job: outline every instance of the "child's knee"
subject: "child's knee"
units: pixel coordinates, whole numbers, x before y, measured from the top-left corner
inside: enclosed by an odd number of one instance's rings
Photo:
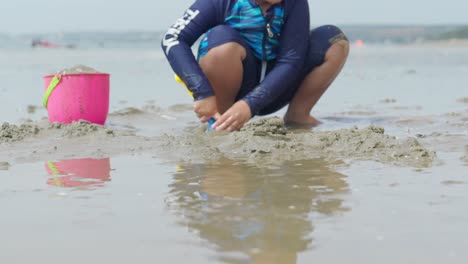
[[[326,60],[331,60],[329,59],[336,60],[344,60],[348,57],[350,46],[348,40],[339,40],[332,44],[332,45],[327,52],[326,56]]]
[[[241,61],[246,58],[246,51],[244,47],[238,43],[234,42],[228,42],[213,48],[208,51],[208,53],[201,59],[204,60],[225,61],[226,60],[231,61],[237,59]]]
[[[228,57],[228,58],[239,57],[242,59],[244,59],[246,55],[246,45],[243,38],[237,30],[227,25],[218,25],[207,32],[200,45],[199,52],[199,59],[209,55],[209,57],[219,58],[223,58]]]
[[[313,39],[325,39],[330,43],[328,44],[333,44],[339,41],[343,40],[348,41],[348,39],[343,31],[338,27],[334,25],[324,25],[311,30],[310,34],[310,38]]]
[[[307,62],[310,70],[322,64],[326,61],[333,60],[343,60],[347,58],[349,51],[349,45],[348,40],[346,36],[341,29],[333,25],[325,25],[313,29],[310,33],[310,40],[308,56]]]

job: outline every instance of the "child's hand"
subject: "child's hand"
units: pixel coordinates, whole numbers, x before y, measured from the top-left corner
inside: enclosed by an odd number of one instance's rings
[[[227,130],[228,131],[233,131],[238,130],[244,126],[244,125],[252,116],[250,108],[245,101],[241,100],[237,102],[230,108],[220,117],[219,117],[212,127],[217,131]]]
[[[215,118],[220,116],[219,115],[217,109],[216,97],[215,96],[212,96],[205,98],[194,102],[194,111],[198,117],[200,121],[204,123],[207,122],[210,118],[215,117]]]

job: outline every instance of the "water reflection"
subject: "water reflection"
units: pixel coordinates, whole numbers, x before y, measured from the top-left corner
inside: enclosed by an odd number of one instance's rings
[[[329,169],[327,164],[319,160],[298,161],[282,165],[281,168],[266,169],[235,162],[225,159],[215,164],[190,164],[179,166],[178,172],[174,174],[174,183],[170,185],[170,192],[166,201],[171,211],[180,216],[180,224],[187,227],[214,246],[214,250],[219,253],[219,261],[226,263],[296,263],[298,253],[311,248],[313,225],[309,216],[312,212],[328,215],[349,210],[344,204],[341,195],[349,192],[345,176]],[[242,253],[242,258],[233,257],[232,253]]]
[[[111,180],[110,173],[110,158],[96,159],[84,158],[86,159],[80,159],[66,160],[54,162],[47,162],[45,165],[48,174],[55,177],[48,179],[47,183],[50,185],[67,188],[102,185]]]

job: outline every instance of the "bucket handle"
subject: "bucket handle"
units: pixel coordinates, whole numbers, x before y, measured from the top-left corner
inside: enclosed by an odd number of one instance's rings
[[[51,81],[49,85],[43,98],[43,106],[47,109],[48,102],[49,98],[53,91],[57,86],[60,82],[62,78],[62,75],[60,74],[56,74]]]

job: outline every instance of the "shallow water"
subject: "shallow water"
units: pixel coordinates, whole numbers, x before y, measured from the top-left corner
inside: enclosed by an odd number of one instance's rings
[[[188,257],[191,263],[309,263],[313,261],[332,263],[346,262],[351,258],[364,263],[407,263],[414,261],[428,263],[463,263],[467,259],[465,226],[468,217],[462,209],[467,198],[465,169],[448,172],[440,167],[419,171],[406,168],[389,168],[375,163],[363,162],[349,167],[339,162],[332,164],[319,160],[299,161],[276,168],[259,168],[226,159],[210,164],[190,164],[162,162],[148,156],[122,156],[101,159],[84,159],[26,164],[14,166],[8,171],[1,173],[0,205],[2,209],[1,230],[2,234],[0,259],[5,263],[22,263],[40,259],[53,263],[67,262],[76,263],[88,260],[124,263],[131,261],[147,263],[169,258],[173,263],[185,263]]]
[[[385,133],[403,139],[415,136],[426,149],[437,152],[437,158],[429,167],[379,162],[380,158],[344,156],[324,159],[278,159],[279,162],[255,163],[228,152],[214,153],[212,159],[195,159],[189,155],[207,154],[202,145],[193,145],[192,141],[176,142],[193,151],[177,151],[173,142],[158,137],[169,134],[173,138],[200,130],[190,110],[190,100],[183,89],[173,81],[171,72],[159,50],[103,49],[77,50],[0,50],[0,102],[1,121],[23,123],[26,118],[40,123],[47,113],[40,106],[43,88],[41,76],[77,64],[84,64],[111,74],[111,113],[106,126],[116,133],[71,137],[61,130],[42,130],[42,134],[11,143],[0,143],[0,234],[0,263],[24,263],[34,261],[53,263],[111,262],[116,263],[152,263],[167,259],[175,263],[376,263],[465,263],[468,258],[466,236],[468,181],[468,110],[466,85],[468,48],[458,47],[371,46],[353,50],[344,72],[315,108],[313,113],[325,123],[314,130],[319,132],[372,125],[385,127]]]

